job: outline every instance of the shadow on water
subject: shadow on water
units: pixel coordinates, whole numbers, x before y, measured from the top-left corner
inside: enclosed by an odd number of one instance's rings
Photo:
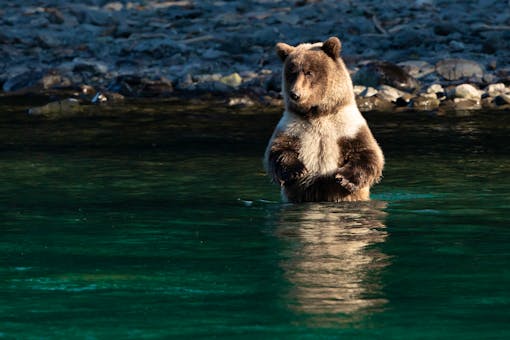
[[[387,206],[387,202],[379,201],[361,203],[284,205],[272,218],[275,225],[275,235],[282,242],[280,267],[283,271],[283,275],[288,284],[288,290],[282,297],[290,310],[304,318],[306,324],[322,327],[360,322],[364,318],[372,313],[382,310],[387,302],[382,290],[381,272],[390,262],[389,257],[380,250],[380,245],[385,242],[387,235],[384,221],[386,214],[383,209]]]

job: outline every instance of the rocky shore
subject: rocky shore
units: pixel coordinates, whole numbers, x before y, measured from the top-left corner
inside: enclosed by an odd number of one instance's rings
[[[36,0],[19,2],[0,0],[0,97],[43,94],[55,101],[57,110],[69,110],[80,105],[119,101],[131,97],[207,97],[224,98],[227,105],[277,104],[280,100],[280,63],[274,54],[274,44],[280,40],[292,44],[325,40],[330,36],[337,36],[343,41],[342,55],[352,74],[359,106],[363,110],[444,110],[510,109],[510,2],[500,0],[469,0],[459,1],[437,0],[384,0],[332,1],[321,0],[195,1],[191,0],[165,1],[121,1],[87,0],[74,3],[60,0]],[[31,110],[33,114],[43,114],[47,108]]]

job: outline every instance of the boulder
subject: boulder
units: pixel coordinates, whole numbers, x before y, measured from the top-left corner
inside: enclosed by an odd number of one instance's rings
[[[473,77],[482,78],[484,73],[483,69],[481,65],[473,61],[462,59],[446,59],[439,61],[436,65],[436,72],[440,75],[447,80],[457,80],[465,78],[469,78]]]
[[[419,82],[401,67],[395,64],[387,62],[378,62],[380,61],[366,64],[359,69],[354,76],[353,79],[354,84],[373,87],[376,87],[380,85],[387,85],[405,91],[414,91],[420,88]]]

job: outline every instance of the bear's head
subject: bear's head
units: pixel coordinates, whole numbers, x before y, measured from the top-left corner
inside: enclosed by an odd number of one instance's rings
[[[340,56],[341,44],[340,40],[334,36],[322,43],[308,44],[301,44],[295,47],[281,42],[276,45],[276,51],[283,63],[282,82],[282,92],[285,102],[286,110],[307,118],[311,118],[339,112],[342,106],[355,104],[352,82],[347,69]]]

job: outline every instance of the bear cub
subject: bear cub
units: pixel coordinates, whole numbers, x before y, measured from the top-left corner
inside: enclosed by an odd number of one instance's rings
[[[370,187],[381,179],[384,162],[384,157],[365,120],[356,105],[352,82],[346,66],[340,56],[341,44],[338,38],[332,37],[322,43],[302,44],[294,47],[284,43],[277,43],[276,52],[283,63],[282,82],[282,93],[285,105],[285,110],[271,137],[264,156],[265,169],[275,183],[280,185],[283,199],[290,202],[333,202],[369,200]]]

